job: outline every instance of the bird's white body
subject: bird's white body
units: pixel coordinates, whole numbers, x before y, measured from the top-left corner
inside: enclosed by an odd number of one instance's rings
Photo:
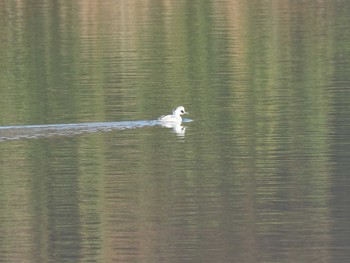
[[[188,112],[186,112],[184,107],[182,106],[178,106],[180,107],[175,108],[172,113],[174,114],[170,115],[164,115],[158,118],[158,120],[164,123],[181,123],[182,121],[181,115],[186,114],[188,114]]]

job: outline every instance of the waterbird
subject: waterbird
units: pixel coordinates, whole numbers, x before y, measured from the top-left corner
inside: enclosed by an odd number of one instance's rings
[[[181,123],[182,121],[181,115],[185,114],[189,114],[190,113],[186,112],[184,107],[182,106],[178,106],[177,108],[173,109],[172,114],[173,115],[164,115],[159,117],[158,120],[164,123]]]

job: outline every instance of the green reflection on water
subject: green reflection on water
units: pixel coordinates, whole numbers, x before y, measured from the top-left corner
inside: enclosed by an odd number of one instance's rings
[[[5,1],[0,7],[2,46],[0,53],[0,83],[0,125],[67,123],[153,119],[178,105],[185,105],[195,122],[191,123],[185,137],[180,140],[166,130],[153,127],[135,130],[11,142],[1,142],[2,171],[1,176],[1,227],[5,234],[0,246],[8,258],[15,260],[14,244],[23,244],[23,257],[38,261],[93,257],[97,260],[119,258],[161,260],[169,255],[186,260],[235,257],[238,261],[286,257],[291,261],[317,261],[329,258],[332,219],[329,204],[333,166],[343,164],[334,159],[334,145],[341,145],[336,136],[347,139],[349,64],[349,38],[343,33],[348,23],[348,4],[285,2],[251,4],[241,1],[181,1],[160,3],[127,1],[99,3],[62,1],[35,4]]]

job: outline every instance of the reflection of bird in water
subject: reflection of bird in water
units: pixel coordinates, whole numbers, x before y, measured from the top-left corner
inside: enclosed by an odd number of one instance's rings
[[[164,115],[158,118],[158,120],[162,122],[162,125],[165,126],[167,125],[163,125],[163,124],[168,123],[181,123],[182,121],[181,115],[186,114],[188,114],[188,112],[186,112],[184,107],[182,106],[180,106],[176,108],[171,112],[174,114],[170,115]]]
[[[161,126],[168,128],[172,128],[172,132],[176,133],[179,136],[184,136],[185,134],[186,127],[182,126],[181,123],[181,122],[161,122]]]

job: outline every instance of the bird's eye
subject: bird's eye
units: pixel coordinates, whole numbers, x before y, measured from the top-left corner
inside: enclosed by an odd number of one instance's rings
[[[181,113],[184,113],[183,109],[182,111],[181,109]]]

